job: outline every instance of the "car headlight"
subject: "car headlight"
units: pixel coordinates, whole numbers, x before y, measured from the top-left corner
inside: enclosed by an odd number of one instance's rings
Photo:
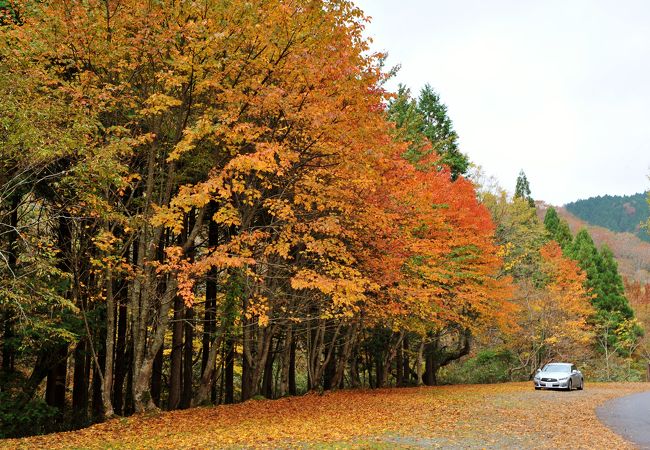
[[[540,377],[539,376],[535,376],[534,379],[535,381],[539,381],[540,379]]]
[[[564,378],[559,378],[559,381],[565,381],[570,377],[562,377]]]

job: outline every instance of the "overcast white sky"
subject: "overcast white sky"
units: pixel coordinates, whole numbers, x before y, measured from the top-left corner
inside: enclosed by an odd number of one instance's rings
[[[388,66],[400,64],[402,68],[391,88],[401,81],[415,91],[428,82],[439,92],[460,137],[461,149],[489,174],[496,176],[502,186],[512,192],[519,169],[526,171],[535,198],[559,205],[581,198],[606,194],[630,194],[648,190],[650,169],[650,0],[546,0],[534,1],[504,0],[356,0],[356,4],[373,19],[366,32],[374,39],[373,50],[389,52]]]

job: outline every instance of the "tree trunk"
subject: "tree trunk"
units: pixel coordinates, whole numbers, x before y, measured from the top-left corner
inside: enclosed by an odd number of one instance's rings
[[[273,368],[275,356],[276,352],[270,351],[266,359],[264,370],[262,385],[262,393],[265,397],[270,399],[273,398]]]
[[[202,373],[197,392],[191,403],[194,406],[204,405],[207,404],[214,382],[217,377],[215,376],[216,356],[221,347],[221,343],[223,334],[221,331],[215,341],[210,348],[210,352],[208,356],[208,360],[205,369]]]
[[[193,379],[193,351],[194,329],[194,309],[190,307],[185,309],[185,320],[184,327],[185,337],[183,363],[183,392],[180,407],[181,409],[185,409],[189,407],[192,401]]]
[[[106,300],[106,331],[104,351],[105,362],[104,363],[102,385],[101,391],[102,395],[103,411],[105,419],[113,417],[115,414],[113,408],[111,396],[113,391],[114,347],[115,343],[116,317],[116,306],[114,294],[114,284],[111,270],[107,268],[107,278],[106,283],[107,287]]]
[[[332,388],[340,388],[343,386],[345,369],[348,365],[350,359],[357,339],[358,321],[349,326],[344,341],[343,347],[338,360],[334,360],[335,370],[332,382]]]
[[[389,344],[387,350],[386,348],[385,356],[382,362],[383,371],[382,374],[383,375],[381,383],[382,386],[388,386],[388,378],[390,374],[393,361],[397,355],[398,351],[402,346],[402,342],[405,334],[404,331],[401,331],[398,336],[396,341],[392,345],[390,342],[395,333],[391,333],[391,339],[388,340]]]
[[[192,401],[192,405],[196,406],[206,404],[211,390],[217,377],[215,375],[216,361],[216,357],[222,346],[222,342],[225,334],[229,332],[233,327],[232,318],[232,312],[228,303],[225,307],[219,331],[213,336],[214,340],[209,347],[209,351],[204,370],[202,371],[198,389],[196,394]],[[227,362],[226,370],[231,372],[227,375],[230,384],[229,387],[231,397],[233,388],[232,384],[233,372],[232,366],[233,362],[231,361],[229,370]],[[231,354],[235,349],[231,347]],[[230,358],[234,359],[234,353]],[[234,402],[231,399],[230,403]]]
[[[176,296],[174,302],[173,330],[172,335],[170,370],[169,394],[168,401],[168,410],[173,410],[178,408],[180,404],[182,389],[182,361],[183,339],[183,301],[180,296]]]
[[[321,327],[318,321],[315,326],[311,326],[311,322],[308,323],[307,342],[307,390],[310,391],[314,388],[317,382],[315,379],[315,360],[320,360],[320,351],[319,343]],[[314,316],[318,313],[314,310],[313,314]]]
[[[48,405],[56,407],[62,413],[65,406],[66,378],[67,378],[67,365],[68,343],[61,343],[56,345],[52,352],[55,356],[56,360],[55,364],[48,370],[45,399]],[[72,243],[72,238],[69,220],[64,214],[58,218],[57,245],[60,253],[57,265],[60,270],[64,272],[70,272],[69,261]],[[70,295],[67,291],[64,295]]]
[[[106,415],[107,412],[113,412],[105,410],[104,396],[103,394],[104,388],[102,374],[106,373],[106,369],[107,355],[105,343],[107,339],[107,332],[106,328],[102,326],[99,331],[99,336],[98,340],[99,344],[97,352],[97,360],[93,368],[93,382],[92,403],[93,419],[99,421],[106,417],[111,417]],[[105,313],[100,314],[100,320],[102,319],[106,320]],[[110,404],[110,391],[108,391],[109,401]],[[96,366],[98,361],[99,367]]]
[[[397,352],[396,359],[396,386],[400,387],[404,386],[404,381],[403,358],[403,349],[401,344]]]
[[[325,338],[326,320],[320,320],[315,330],[311,335],[311,341],[308,345],[309,350],[308,357],[309,388],[314,389],[319,386],[322,387],[323,376],[325,370],[332,359],[333,354],[335,350],[336,344],[343,322],[339,321],[336,328],[327,343]]]
[[[88,420],[88,372],[86,367],[87,353],[86,347],[87,342],[85,337],[77,343],[74,352],[74,368],[73,381],[72,408],[74,416],[73,423],[75,427],[81,427],[86,425]]]
[[[251,384],[253,389],[251,394],[256,395],[260,393],[262,378],[263,378],[264,370],[267,366],[267,362],[271,359],[271,349],[275,327],[273,326],[261,327],[257,326],[257,349],[254,361],[252,373],[252,380]]]
[[[426,361],[425,384],[430,385],[437,385],[437,374],[440,368],[468,354],[470,350],[471,342],[471,332],[467,329],[457,326],[448,330],[448,333],[456,333],[456,338],[454,343],[448,335],[445,345],[441,343],[441,339],[438,334],[428,346],[427,344],[426,355]]]
[[[281,370],[279,392],[279,396],[282,397],[286,396],[289,392],[289,377],[291,366],[291,351],[293,344],[293,325],[289,324],[285,335],[283,351],[281,361]]]
[[[422,374],[423,359],[425,347],[425,342],[423,338],[419,346],[418,353],[416,363],[416,375],[417,379],[416,382],[418,386],[423,386],[423,372]]]
[[[409,349],[409,343],[408,334],[404,338],[402,345],[402,373],[403,381],[402,386],[409,384],[410,372]]]
[[[125,416],[133,414],[135,411],[135,403],[133,395],[134,393],[134,346],[133,339],[130,339],[127,345],[127,349],[125,357],[126,363],[126,385],[124,403],[122,410],[122,414]]]
[[[68,345],[59,345],[56,349],[52,351],[56,358],[56,362],[50,369],[47,374],[47,378],[45,399],[47,404],[58,409],[60,413],[63,413],[65,406],[66,383],[67,375],[67,367]]]
[[[349,366],[350,384],[352,388],[358,388],[362,385],[360,376],[358,368],[358,354],[355,352],[353,352],[349,362]]]
[[[225,346],[226,359],[225,363],[224,384],[225,382],[224,389],[225,390],[224,401],[226,404],[230,404],[234,403],[234,374],[235,352],[234,340],[231,334],[229,334]]]
[[[435,373],[436,369],[434,367],[435,362],[434,361],[435,357],[434,353],[436,344],[435,343],[431,343],[426,346],[425,353],[425,364],[424,385],[431,386],[435,385]]]
[[[336,360],[338,356],[337,347],[333,341],[330,345],[332,345],[332,349],[331,356],[328,362],[324,367],[323,374],[323,390],[330,390],[336,386],[336,380],[334,379],[336,375]]]
[[[206,279],[205,306],[204,321],[203,325],[204,329],[202,341],[202,358],[201,373],[204,372],[208,364],[208,358],[210,350],[210,345],[213,339],[213,334],[216,330],[216,309],[217,287],[217,270],[213,268],[208,273]],[[208,226],[208,247],[214,247],[218,245],[218,225],[210,218]],[[209,207],[211,214],[216,210],[216,206],[212,202]]]
[[[241,402],[246,401],[252,397],[251,373],[251,369],[249,361],[246,355],[247,347],[248,343],[248,339],[243,339],[242,365],[241,386]]]
[[[157,407],[161,408],[161,401],[162,381],[163,363],[164,341],[163,344],[158,352],[154,361],[152,377],[151,388],[151,393],[153,401]]]
[[[253,325],[249,321],[245,321],[243,332],[243,363],[242,384],[242,399],[246,400],[260,393],[262,377],[270,351],[270,348],[273,337],[275,326],[260,327],[258,324]],[[254,333],[255,339],[252,338]]]
[[[127,373],[127,347],[126,343],[128,296],[128,284],[122,279],[120,279],[115,294],[118,299],[118,317],[115,362],[115,371],[113,389],[113,406],[116,414],[124,414],[124,383]]]
[[[151,396],[151,383],[154,359],[161,347],[164,339],[164,335],[169,321],[168,316],[177,288],[176,280],[172,279],[167,282],[165,292],[161,299],[161,306],[158,319],[159,321],[144,355],[139,366],[136,364],[133,385],[133,397],[135,408],[138,413],[157,409]]]
[[[10,373],[15,371],[15,344],[13,341],[14,337],[14,319],[13,314],[8,308],[4,314],[4,322],[2,356],[2,371],[5,373]],[[11,205],[10,222],[10,229],[8,235],[8,267],[11,272],[15,274],[17,267],[18,245],[18,210],[20,203],[20,198],[15,196]]]
[[[140,413],[158,409],[153,401],[151,394],[151,385],[154,360],[163,343],[169,322],[169,312],[177,292],[177,282],[175,274],[160,274],[150,262],[157,260],[162,239],[166,239],[168,235],[167,230],[161,226],[154,226],[146,221],[141,228],[137,237],[137,252],[134,252],[134,264],[138,274],[134,279],[131,300],[132,329],[134,346],[133,389],[133,399],[136,412]],[[159,205],[168,205],[171,199],[173,187],[177,181],[175,175],[175,164],[171,163],[164,169],[158,165],[159,150],[158,141],[154,140],[147,151],[147,171],[143,197],[145,202],[143,209],[144,216],[149,217],[155,201]],[[190,233],[184,233],[180,243],[182,252],[187,255],[200,231],[205,209],[201,208]],[[154,187],[163,179],[163,186],[158,195],[154,195]],[[159,286],[166,286],[161,296]]]
[[[291,343],[290,355],[289,360],[289,395],[297,395],[296,372],[296,341],[294,337]]]
[[[252,369],[250,360],[252,359],[250,345],[251,347],[251,340],[249,336],[251,333],[250,329],[252,325],[249,319],[243,313],[241,322],[242,324],[242,364],[241,387],[241,402],[245,401],[251,398],[252,394]],[[248,304],[248,299],[244,296],[242,299],[242,310],[245,314]]]

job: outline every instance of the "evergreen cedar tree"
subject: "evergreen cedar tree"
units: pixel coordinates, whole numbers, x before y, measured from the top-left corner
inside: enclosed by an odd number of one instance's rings
[[[420,159],[431,153],[437,154],[436,165],[440,168],[445,167],[449,169],[453,181],[460,176],[466,175],[469,168],[469,160],[467,156],[460,152],[458,145],[458,134],[454,131],[452,122],[447,113],[447,107],[442,103],[438,95],[428,83],[421,90],[417,99],[411,97],[410,90],[404,85],[399,85],[397,95],[389,101],[388,110],[388,119],[395,123],[397,139],[408,143],[408,148],[404,155],[406,159],[417,165],[422,164]]]
[[[545,213],[544,222],[544,226],[550,235],[551,239],[555,240],[564,251],[570,245],[573,239],[568,223],[559,217],[555,208],[549,207]]]
[[[522,198],[528,201],[531,207],[535,207],[534,199],[532,198],[529,183],[525,174],[522,169],[518,176],[516,183],[515,194],[514,193],[515,198]]]
[[[406,108],[397,114],[383,89],[382,55],[370,53],[362,34],[366,18],[346,0],[293,2],[267,0],[258,5],[243,1],[165,2],[112,1],[53,2],[15,3],[21,23],[0,26],[0,132],[3,247],[9,256],[3,268],[2,311],[2,404],[13,416],[11,435],[54,430],[53,426],[82,426],[101,418],[151,410],[296,394],[299,389],[322,390],[342,387],[435,384],[440,368],[469,353],[473,338],[513,330],[521,312],[513,302],[512,277],[503,263],[510,253],[494,237],[501,232],[465,174],[468,160],[458,151],[456,134],[437,95],[427,87],[416,102],[401,98]],[[554,249],[543,254],[537,245],[538,261],[552,261],[542,280],[559,296],[572,286]],[[44,380],[46,408],[36,395]],[[406,129],[395,124],[396,114],[410,124]]]

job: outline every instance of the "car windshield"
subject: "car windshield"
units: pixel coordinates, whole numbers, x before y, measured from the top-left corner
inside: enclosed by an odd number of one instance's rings
[[[542,370],[542,372],[559,372],[570,373],[571,371],[571,366],[568,364],[547,364]]]

